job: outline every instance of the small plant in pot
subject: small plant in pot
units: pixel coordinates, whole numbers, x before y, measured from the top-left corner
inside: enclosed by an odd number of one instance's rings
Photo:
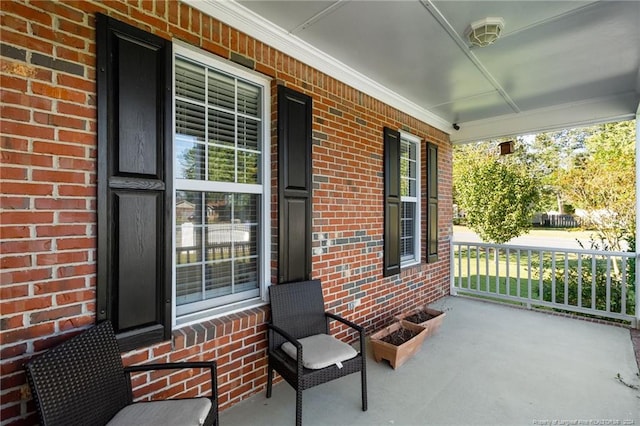
[[[387,327],[371,335],[370,342],[376,362],[386,359],[395,370],[399,367],[418,351],[427,335],[428,328],[413,323],[396,321]]]
[[[426,337],[428,337],[436,333],[440,327],[446,315],[443,311],[434,309],[424,306],[407,311],[395,316],[396,320],[420,325],[427,328],[428,330]]]

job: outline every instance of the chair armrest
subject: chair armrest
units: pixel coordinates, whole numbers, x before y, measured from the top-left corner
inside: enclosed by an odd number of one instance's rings
[[[366,348],[365,331],[363,327],[352,322],[338,315],[329,312],[325,312],[325,316],[340,322],[356,330],[359,334],[360,352],[364,361],[365,356],[366,352]]]
[[[303,348],[301,343],[296,339],[288,333],[282,329],[272,324],[267,324],[268,329],[272,332],[276,332],[296,347],[296,367],[298,375],[301,376],[303,369]],[[273,339],[269,336],[270,343]]]
[[[215,361],[189,361],[185,362],[146,364],[133,365],[124,367],[124,371],[129,381],[131,380],[131,373],[136,372],[141,372],[159,370],[192,369],[210,369],[210,377],[212,393],[211,399],[213,403],[218,400],[217,381],[217,365]]]
[[[356,330],[360,333],[364,333],[364,328],[340,316],[329,312],[325,312],[325,315],[328,317],[338,321]]]
[[[268,329],[275,332],[279,334],[295,346],[299,352],[302,348],[302,344],[296,339],[288,333],[282,329],[272,324],[267,324]]]

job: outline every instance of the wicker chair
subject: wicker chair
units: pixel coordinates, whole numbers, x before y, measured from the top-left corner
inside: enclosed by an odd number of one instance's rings
[[[118,345],[111,323],[106,321],[85,331],[27,363],[25,367],[39,417],[41,425],[175,425],[218,425],[216,362],[189,362],[139,365],[123,367]],[[154,370],[184,369],[208,369],[210,373],[212,396],[208,397],[132,403],[131,373]]]
[[[296,391],[296,425],[302,425],[302,391],[320,384],[360,371],[361,375],[362,411],[367,411],[366,364],[365,333],[363,328],[334,314],[325,311],[321,284],[319,280],[307,281],[270,286],[271,314],[271,322],[268,326],[268,369],[267,398],[271,398],[273,374],[274,368]],[[321,348],[334,345],[329,339],[334,339],[338,346],[345,345],[347,351],[353,351],[352,358],[330,360],[330,364],[322,369],[322,362],[307,369],[307,358],[313,359],[314,352]],[[358,331],[360,343],[359,353],[345,343],[333,338],[328,338],[330,320],[336,320]],[[315,339],[319,335],[325,339],[318,345],[307,344],[308,338]],[[337,348],[338,353],[345,348]],[[286,345],[289,350],[285,353]]]

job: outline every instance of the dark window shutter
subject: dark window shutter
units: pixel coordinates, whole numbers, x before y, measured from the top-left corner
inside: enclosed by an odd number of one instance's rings
[[[400,133],[392,129],[385,127],[384,130],[384,263],[383,276],[390,276],[400,273],[401,204],[400,181]]]
[[[172,237],[171,214],[172,208],[171,139],[171,77],[172,51],[171,42],[103,15],[97,14],[98,166],[98,250],[97,321],[108,319],[113,322],[122,350],[132,349],[171,338],[171,245]]]
[[[283,86],[278,86],[278,140],[279,232],[279,282],[290,282],[311,279],[312,244],[312,98]]]
[[[428,207],[427,218],[427,261],[431,263],[438,260],[438,157],[438,147],[432,143],[427,143],[427,203]]]

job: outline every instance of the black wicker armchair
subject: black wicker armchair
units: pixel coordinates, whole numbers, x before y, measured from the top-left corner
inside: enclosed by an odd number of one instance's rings
[[[123,367],[118,345],[111,323],[106,321],[85,331],[27,363],[25,367],[41,425],[158,425],[218,425],[217,387],[216,362],[189,362],[139,365]],[[207,397],[144,402],[132,402],[131,372],[177,369],[208,369],[210,373],[212,395]]]
[[[271,322],[268,326],[268,369],[267,398],[271,398],[273,374],[274,368],[296,391],[296,425],[302,425],[302,390],[360,371],[361,377],[362,410],[367,411],[366,364],[365,333],[363,328],[334,314],[325,311],[321,284],[319,280],[307,281],[270,286],[271,312]],[[329,336],[329,324],[331,320],[339,321],[358,331],[360,343],[359,353],[349,345]]]

